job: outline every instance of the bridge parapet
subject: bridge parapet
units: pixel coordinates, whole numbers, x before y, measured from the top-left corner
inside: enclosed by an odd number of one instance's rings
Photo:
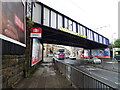
[[[109,45],[109,39],[98,33],[85,26],[78,22],[63,14],[53,9],[48,6],[43,4],[44,3],[38,2],[31,2],[31,6],[29,1],[28,3],[27,1],[28,5],[27,3],[27,9],[26,7],[27,12],[31,12],[30,17],[31,15],[31,20],[35,22],[36,23],[53,28],[57,30],[61,30],[68,33],[79,36],[83,38],[85,38],[92,41],[105,45]],[[27,15],[29,15],[28,13]]]

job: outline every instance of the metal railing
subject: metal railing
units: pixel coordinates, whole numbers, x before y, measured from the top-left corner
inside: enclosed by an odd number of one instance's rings
[[[63,74],[64,74],[66,78],[72,82],[77,88],[81,88],[85,89],[85,88],[89,89],[90,88],[96,90],[96,89],[105,90],[118,90],[117,87],[116,87],[113,85],[108,84],[104,82],[101,80],[97,79],[97,78],[90,75],[78,69],[77,68],[70,65],[64,63],[60,61],[57,61],[56,59],[55,64],[56,68]]]

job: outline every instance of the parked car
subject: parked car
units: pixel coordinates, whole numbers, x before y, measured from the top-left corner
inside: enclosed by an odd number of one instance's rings
[[[75,60],[76,60],[76,57],[72,55],[68,57],[70,58],[68,59]]]
[[[100,59],[96,57],[92,57],[91,59],[88,59],[88,63],[99,64],[102,62],[101,59]]]
[[[68,59],[69,57],[69,55],[67,54],[65,54],[65,58]]]

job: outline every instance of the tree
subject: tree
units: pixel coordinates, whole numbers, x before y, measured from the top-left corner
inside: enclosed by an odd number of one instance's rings
[[[114,45],[114,47],[119,48],[120,48],[120,39],[116,39],[118,40],[115,40]]]

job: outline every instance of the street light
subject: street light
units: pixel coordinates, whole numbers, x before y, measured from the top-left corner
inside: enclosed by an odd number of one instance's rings
[[[112,39],[111,37],[112,41],[112,51],[113,53],[113,49],[114,41],[114,37],[113,37],[115,33],[116,35],[115,31],[112,35]],[[114,61],[114,52],[112,55],[112,62]],[[114,66],[113,63],[112,64],[114,70]]]
[[[116,33],[115,32],[112,34],[112,39],[111,37],[112,41],[112,50],[113,52],[114,41],[114,37],[113,37]],[[114,54],[113,56],[112,54],[112,60],[113,58]]]

